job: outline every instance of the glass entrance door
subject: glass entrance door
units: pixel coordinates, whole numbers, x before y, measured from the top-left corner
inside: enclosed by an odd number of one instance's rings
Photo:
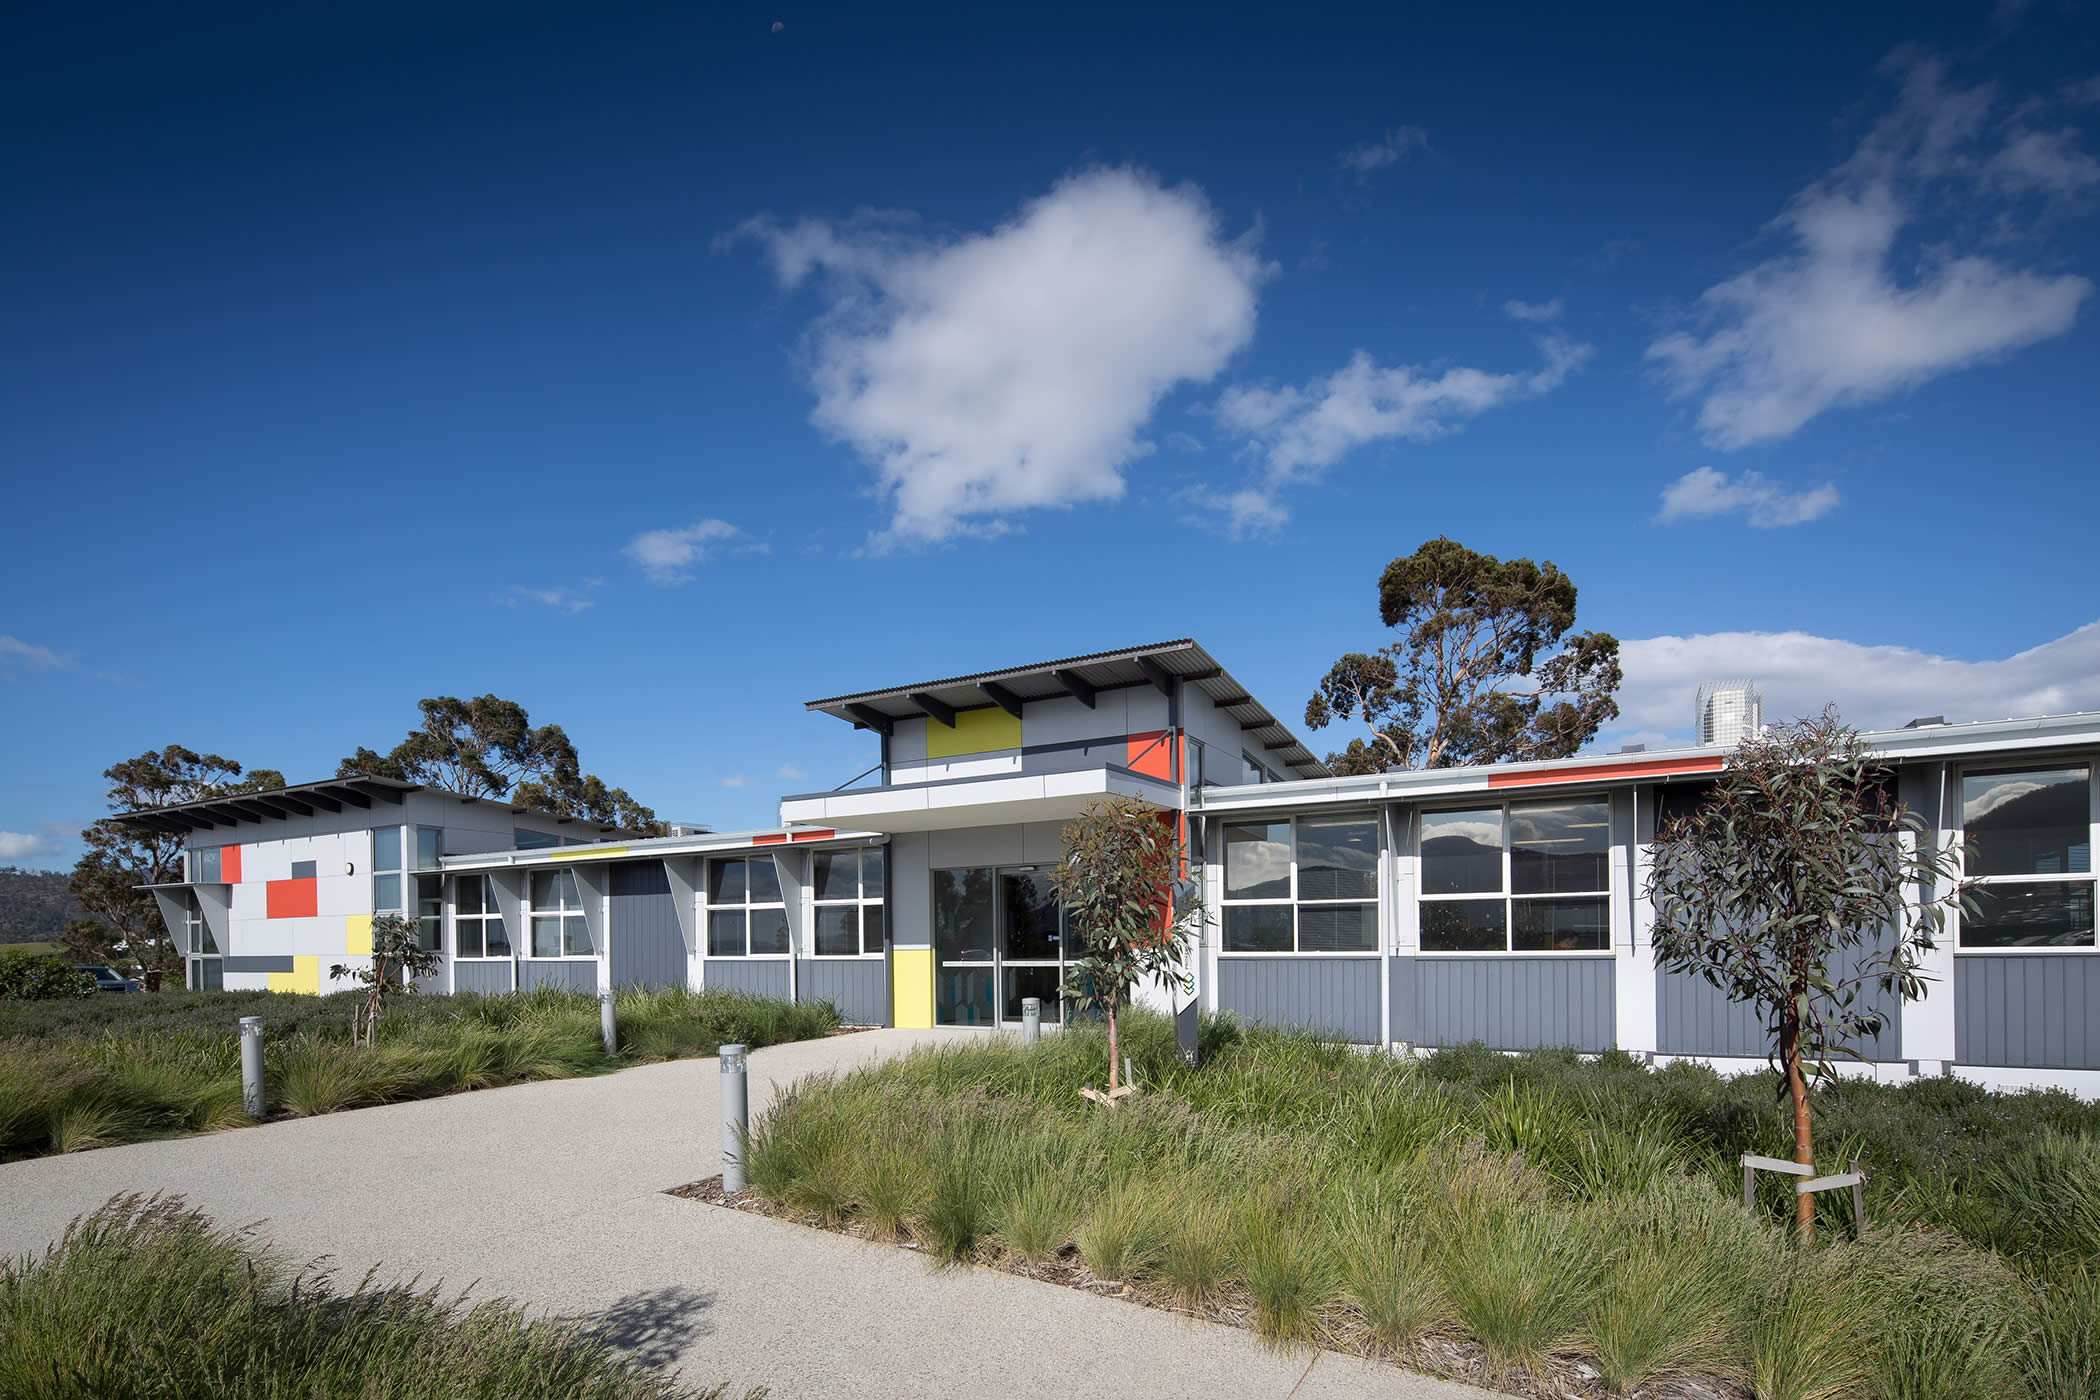
[[[1039,997],[1045,1022],[1056,1025],[1060,1019],[1057,991],[1064,975],[1061,912],[1043,867],[942,869],[933,872],[936,969],[936,1022],[945,1025],[1019,1026],[1024,998]]]

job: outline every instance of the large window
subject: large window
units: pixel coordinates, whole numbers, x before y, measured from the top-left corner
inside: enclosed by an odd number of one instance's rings
[[[877,955],[883,952],[885,922],[884,889],[885,850],[879,846],[861,849],[817,852],[813,863],[815,906],[813,952],[819,957]]]
[[[1422,952],[1606,952],[1611,948],[1609,913],[1609,803],[1603,799],[1565,798],[1421,813],[1420,944]]]
[[[1962,948],[2095,947],[2095,889],[2091,859],[2092,823],[2091,771],[2085,764],[2052,767],[1964,773],[1961,782],[1964,874],[1967,878],[1959,941]]]
[[[790,951],[788,924],[777,868],[771,855],[710,860],[708,864],[706,888],[708,911],[708,957],[785,955]]]
[[[1285,820],[1227,823],[1224,827],[1223,951],[1230,953],[1375,953],[1378,945],[1378,820],[1375,815],[1354,814]]]
[[[571,870],[537,870],[532,873],[530,884],[530,955],[534,958],[591,957],[594,952],[577,880]]]
[[[189,851],[189,879],[196,883],[222,883],[222,847],[207,847]]]
[[[221,990],[223,986],[223,961],[220,949],[201,908],[201,904],[194,891],[184,891],[184,925],[182,933],[183,949],[185,955],[185,986],[191,990]],[[211,853],[217,856],[217,847]]]
[[[219,955],[221,951],[201,908],[201,904],[194,892],[185,891],[184,926],[184,953],[192,955]]]
[[[421,946],[429,951],[442,951],[441,937],[443,920],[442,876],[435,874],[417,874],[413,878],[416,893],[418,933]]]
[[[401,827],[395,826],[372,830],[372,903],[373,913],[403,911],[402,842]]]
[[[511,946],[490,879],[482,875],[461,875],[454,879],[454,957],[463,959],[510,958]]]

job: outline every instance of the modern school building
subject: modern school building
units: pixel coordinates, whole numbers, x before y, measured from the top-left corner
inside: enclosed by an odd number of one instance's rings
[[[782,798],[774,829],[643,838],[510,805],[386,780],[350,777],[130,814],[124,820],[187,833],[186,880],[154,890],[196,985],[326,991],[326,968],[367,956],[374,912],[411,913],[442,960],[427,989],[450,992],[686,985],[833,1002],[854,1023],[905,1026],[1018,1024],[1023,998],[1039,997],[1052,1021],[1071,941],[1047,882],[1063,823],[1101,797],[1128,796],[1178,815],[1202,872],[1210,916],[1194,966],[1203,1008],[1403,1050],[1478,1041],[1503,1050],[1555,1046],[1748,1068],[1762,1063],[1767,1041],[1754,1015],[1699,979],[1657,969],[1643,889],[1655,831],[1726,764],[1729,745],[1339,778],[1196,642],[1180,640],[808,701],[871,736],[871,781]],[[2100,947],[2095,947],[2093,838],[2100,821],[2100,714],[1954,723],[1930,720],[1864,736],[1936,839],[1963,850],[1972,906],[1926,959],[1927,996],[1905,1005],[1871,991],[1886,1024],[1859,1055],[1877,1077],[1957,1074],[1999,1086],[2052,1083],[2100,1095]],[[1148,987],[1139,999],[1171,1009],[1181,994]]]

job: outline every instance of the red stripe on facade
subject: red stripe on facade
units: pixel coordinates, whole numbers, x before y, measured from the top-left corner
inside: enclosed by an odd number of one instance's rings
[[[1693,757],[1586,766],[1488,775],[1489,789],[1550,784],[1565,784],[1689,773],[1718,772],[1726,765],[1721,756]]]
[[[813,830],[792,832],[790,840],[799,842],[828,839],[834,836],[835,832],[830,829],[817,829]]]
[[[788,837],[784,832],[775,834],[763,835],[755,837],[752,844],[755,846],[787,843]]]
[[[237,845],[227,845],[221,849],[221,878],[224,883],[237,884],[242,880],[241,846]]]
[[[317,913],[317,879],[298,879],[274,880],[266,882],[266,917],[271,918],[315,917]]]

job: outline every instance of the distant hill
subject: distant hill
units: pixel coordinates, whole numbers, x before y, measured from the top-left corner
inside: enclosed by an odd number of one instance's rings
[[[84,913],[67,888],[68,873],[59,871],[37,871],[14,866],[0,866],[0,944],[57,940],[67,921]]]

